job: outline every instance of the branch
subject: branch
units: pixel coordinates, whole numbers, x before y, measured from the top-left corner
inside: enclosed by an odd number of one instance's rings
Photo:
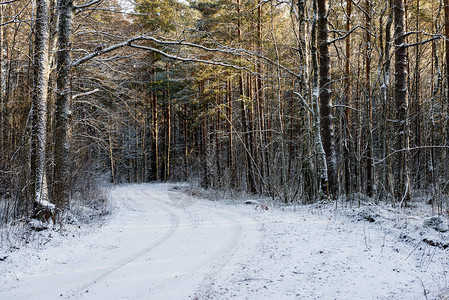
[[[213,61],[206,60],[193,58],[181,57],[177,55],[172,55],[155,48],[151,47],[133,44],[130,42],[128,46],[135,48],[154,52],[160,54],[165,57],[168,58],[180,61],[189,62],[202,63],[230,68],[242,71],[244,71],[253,75],[263,76],[262,75],[262,74],[253,71],[246,67],[242,67],[221,62]]]
[[[279,64],[264,56],[244,49],[231,48],[227,47],[217,48],[211,48],[201,45],[183,41],[184,40],[176,41],[165,41],[149,36],[138,36],[129,39],[121,43],[116,44],[85,56],[72,63],[72,67],[79,65],[89,60],[98,56],[115,50],[124,47],[131,47],[158,53],[168,58],[183,61],[202,63],[232,68],[238,70],[244,71],[254,75],[263,76],[262,74],[252,71],[247,67],[243,67],[222,62],[211,61],[192,58],[181,57],[176,55],[172,55],[158,49],[152,47],[139,45],[132,43],[139,41],[151,41],[162,45],[181,46],[185,46],[200,49],[209,52],[216,52],[238,56],[249,61],[248,56],[261,59],[274,66],[279,66],[284,71],[297,78],[301,76],[284,66]]]
[[[397,47],[407,47],[405,48],[412,47],[422,45],[432,41],[437,40],[441,38],[440,36],[435,36],[435,37],[422,41],[409,44],[403,43],[405,44],[397,45]]]
[[[211,48],[201,45],[182,41],[165,41],[157,39],[153,37],[145,36],[140,37],[135,40],[148,40],[160,44],[179,46],[186,46],[201,49],[208,52],[217,52],[239,56],[246,59],[245,54],[251,56],[256,57],[265,61],[275,66],[279,66],[282,70],[297,78],[300,76],[289,69],[283,66],[278,64],[272,60],[262,55],[244,49],[232,48],[228,47],[216,48]],[[252,71],[251,70],[252,74],[257,74]]]
[[[3,23],[0,23],[0,27],[3,26],[13,23],[19,23],[15,17],[14,19]]]
[[[367,31],[363,26],[358,25],[354,27],[344,35],[337,38],[333,39],[328,42],[328,44],[331,44],[336,42],[340,40],[342,40],[346,38],[357,29],[360,28],[365,29]]]
[[[91,6],[101,2],[103,0],[93,0],[84,4],[79,5],[72,7],[76,10],[81,10],[83,9]]]
[[[353,110],[357,112],[360,112],[361,114],[362,111],[353,107],[345,105],[332,105],[331,108],[343,108]]]
[[[367,13],[364,8],[363,8],[358,4],[359,3],[353,0],[350,1],[364,14],[364,15],[369,17],[368,11]]]
[[[310,107],[304,98],[300,93],[294,91],[293,93],[298,96],[301,100],[302,102],[310,113],[313,115],[314,115],[314,112]]]
[[[79,97],[90,95],[95,93],[99,91],[99,90],[97,87],[96,89],[86,92],[77,94],[72,96],[72,100],[73,100]]]
[[[111,46],[92,53],[85,56],[79,59],[71,64],[71,68],[79,65],[89,60],[98,56],[115,50],[121,48],[128,46],[133,42],[137,40],[142,37],[136,37],[128,40],[124,42],[116,44]]]
[[[376,161],[373,163],[376,165],[385,161],[390,157],[398,153],[406,151],[410,151],[422,149],[433,149],[431,148],[440,149],[449,149],[449,146],[441,146],[435,145],[433,146],[419,146],[410,148],[406,148],[398,150],[395,150],[388,155],[383,158]]]
[[[0,27],[3,26],[7,25],[11,23],[21,22],[19,21],[18,20],[19,16],[23,13],[28,6],[29,6],[30,2],[27,3],[27,4],[23,6],[21,10],[16,14],[12,20],[5,22],[0,24]],[[1,4],[10,4],[8,3],[13,2],[17,0],[12,0],[14,1],[0,3]]]
[[[20,0],[12,0],[8,1],[0,2],[0,5],[5,5],[13,3],[18,1]]]

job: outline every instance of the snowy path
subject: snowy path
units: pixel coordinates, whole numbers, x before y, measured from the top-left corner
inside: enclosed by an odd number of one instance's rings
[[[255,210],[254,207],[228,202],[223,203],[192,198],[174,190],[173,185],[155,184],[151,185],[133,185],[116,188],[113,193],[114,212],[104,225],[95,230],[72,237],[55,237],[38,251],[30,246],[11,253],[7,260],[0,263],[0,299],[157,299],[328,299],[449,299],[449,249],[443,250],[419,242],[422,221],[410,219],[394,220],[387,215],[372,224],[360,218],[349,209],[335,212],[332,206],[302,206],[295,209],[271,208],[267,211]],[[418,241],[409,239],[413,234],[418,235]]]
[[[224,267],[231,257],[237,253],[243,235],[251,235],[251,231],[257,231],[257,225],[247,219],[237,219],[224,210],[219,210],[197,203],[179,193],[167,191],[167,185],[143,185],[130,188],[120,188],[115,191],[117,214],[97,232],[80,239],[77,244],[63,246],[59,249],[48,249],[39,253],[38,267],[13,273],[17,280],[7,280],[0,291],[0,299],[181,299],[194,294],[197,289],[206,292],[212,285],[216,276]]]

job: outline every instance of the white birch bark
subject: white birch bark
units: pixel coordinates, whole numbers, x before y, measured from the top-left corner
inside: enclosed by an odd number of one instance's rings
[[[32,141],[33,139],[32,157],[34,170],[32,170],[34,187],[34,201],[38,203],[46,203],[46,186],[45,171],[47,128],[47,99],[48,93],[49,71],[48,51],[49,47],[49,0],[37,0],[36,5],[35,39],[34,46],[34,73],[33,102],[33,112],[34,116]]]

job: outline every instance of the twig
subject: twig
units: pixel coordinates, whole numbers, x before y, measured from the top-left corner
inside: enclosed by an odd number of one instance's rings
[[[408,259],[419,246],[422,242],[421,240],[412,251],[405,259],[406,261]]]
[[[428,298],[427,293],[428,293],[426,289],[422,280],[421,279],[420,277],[420,281],[423,288],[423,292],[426,299],[427,300],[428,300]]]

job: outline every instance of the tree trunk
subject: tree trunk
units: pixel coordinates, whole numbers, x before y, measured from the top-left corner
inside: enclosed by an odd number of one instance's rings
[[[70,159],[69,149],[70,145],[70,125],[71,103],[70,71],[71,65],[71,41],[73,22],[73,0],[59,0],[58,5],[59,10],[57,66],[57,92],[55,118],[56,118],[55,131],[55,178],[54,195],[56,205],[62,210],[69,209],[70,201],[69,163]]]
[[[312,112],[307,109],[308,105],[310,109],[310,99],[309,74],[309,60],[310,58],[306,41],[307,34],[306,9],[306,0],[298,0],[297,4],[298,8],[298,44],[299,66],[298,89],[300,96],[305,103],[302,103],[300,112],[301,120],[299,126],[303,129],[300,138],[304,141],[301,153],[302,161],[302,178],[303,180],[302,187],[306,197],[305,202],[312,201],[316,197],[317,185],[314,176],[314,161],[307,158],[312,157],[313,147],[309,147],[309,141],[314,139],[313,133],[313,128],[310,128],[310,121]]]
[[[152,127],[151,155],[151,173],[149,179],[151,181],[158,181],[160,177],[159,176],[159,131],[158,108],[158,100],[156,92],[152,88],[150,92],[151,107]],[[155,83],[157,79],[156,78],[157,72],[156,67],[152,66],[152,82]],[[154,63],[154,59],[152,57],[151,61],[152,65]]]
[[[374,193],[374,179],[373,172],[374,174],[373,159],[373,147],[372,116],[372,106],[371,83],[371,25],[371,9],[370,0],[366,0],[365,13],[365,26],[367,31],[365,35],[365,65],[366,87],[367,120],[367,136],[368,140],[367,143],[366,166],[366,189],[368,197],[372,197]]]
[[[183,126],[184,146],[184,159],[185,179],[189,179],[189,147],[188,140],[190,136],[189,123],[187,119],[188,118],[184,118],[183,122]],[[187,104],[184,104],[184,116],[188,116],[188,109]]]
[[[262,62],[258,58],[256,68],[257,66],[257,74],[256,85],[257,93],[256,91],[257,106],[256,104],[258,122],[257,123],[259,135],[260,159],[260,166],[259,168],[260,172],[261,190],[269,187],[265,187],[263,183],[267,180],[271,182],[270,176],[271,172],[266,144],[267,144],[267,137],[265,117],[265,110],[266,110],[264,86],[262,78],[263,68]],[[257,20],[257,51],[259,55],[263,55],[262,32],[262,15],[263,17],[262,5],[258,5]]]
[[[449,97],[449,0],[444,0],[444,13],[445,35],[445,79],[443,84],[445,84],[444,96],[446,97],[446,103],[442,104],[446,108],[444,113],[449,115],[449,105],[448,101]],[[446,114],[446,121],[444,125],[444,130],[442,140],[445,145],[448,138],[449,130],[449,119]],[[448,152],[447,149],[444,149],[442,157],[442,160],[446,160],[448,156]]]
[[[338,190],[335,145],[333,127],[331,105],[332,107],[331,97],[330,59],[329,55],[328,32],[328,0],[318,0],[317,4],[318,6],[318,33],[317,40],[319,59],[319,88],[320,110],[320,118],[323,143],[324,150],[326,154],[326,158],[328,169],[328,184],[327,191],[328,195],[333,197],[337,196]]]
[[[171,146],[171,138],[172,132],[171,124],[172,120],[171,111],[171,104],[170,81],[170,74],[169,76],[170,68],[168,62],[166,65],[166,88],[165,111],[165,118],[164,141],[164,162],[163,160],[164,165],[162,177],[164,181],[168,181],[170,178],[170,168]]]
[[[420,73],[420,47],[416,45],[415,50],[415,72],[414,76],[415,92],[416,117],[415,130],[415,138],[416,140],[415,144],[417,148],[416,157],[416,161],[414,170],[416,173],[416,181],[418,185],[418,189],[422,187],[422,180],[423,174],[420,172],[423,152],[420,148],[422,143],[421,139],[422,135],[421,130],[421,122],[422,118],[421,111],[420,86],[420,81],[421,77],[419,73]],[[420,4],[419,0],[416,0],[416,30],[419,30],[419,25],[420,21],[419,17],[420,11]],[[416,39],[415,41],[418,45],[419,39],[419,35],[416,35]]]
[[[249,125],[247,119],[247,109],[245,103],[245,99],[244,82],[243,73],[239,71],[238,79],[239,85],[240,109],[242,126],[243,134],[243,142],[245,150],[246,183],[249,191],[254,194],[257,192],[254,177],[253,168],[253,164],[251,148],[251,139],[249,136],[250,134],[248,130]],[[238,28],[238,35],[239,47],[241,44],[241,4],[240,0],[237,0]],[[249,85],[247,86],[248,94],[250,89]]]
[[[236,178],[237,176],[236,171],[236,167],[234,155],[234,144],[233,129],[234,131],[233,124],[233,113],[232,90],[232,83],[231,79],[227,79],[226,84],[226,100],[227,98],[226,104],[227,122],[228,140],[229,138],[228,147],[228,158],[229,180],[229,184],[231,188],[236,188]]]
[[[449,0],[444,0],[444,10],[445,30],[445,51],[445,60],[446,70],[445,74],[446,88],[446,96],[449,95]]]
[[[311,39],[311,55],[312,77],[312,92],[313,126],[314,143],[315,153],[317,157],[317,168],[321,193],[329,195],[328,181],[328,164],[326,160],[326,155],[323,144],[322,137],[319,100],[319,75],[317,51],[317,40],[316,36],[318,15],[317,0],[313,0],[313,4],[314,18],[313,16]]]
[[[411,196],[408,160],[409,137],[408,132],[408,120],[407,116],[408,110],[408,82],[407,65],[408,59],[405,45],[405,13],[404,0],[394,0],[393,4],[394,22],[395,29],[394,34],[395,56],[395,92],[396,114],[397,134],[396,139],[396,147],[398,162],[396,176],[397,180],[395,190],[396,193],[395,198],[401,202],[401,204],[406,205]]]
[[[200,99],[203,99],[200,104],[202,107],[202,117],[200,131],[201,129],[200,136],[200,149],[201,147],[200,157],[203,170],[203,174],[202,187],[208,189],[211,184],[209,166],[210,153],[209,148],[209,137],[207,117],[206,118],[208,107],[208,103],[204,99],[205,82],[203,80],[200,85]]]
[[[6,91],[7,65],[8,61],[7,54],[7,41],[6,26],[0,26],[0,157],[4,157],[6,133],[6,112],[5,108],[6,104]],[[4,6],[0,4],[0,20],[4,21]]]
[[[352,173],[351,172],[351,141],[352,137],[351,128],[351,72],[350,68],[351,64],[351,34],[346,38],[345,43],[346,60],[345,65],[345,107],[345,138],[343,147],[344,147],[343,153],[344,157],[345,177],[345,193],[348,200],[351,192]],[[346,30],[348,33],[351,29],[352,5],[352,1],[347,1],[346,14]]]
[[[41,204],[47,198],[46,191],[45,167],[46,163],[47,119],[47,98],[48,94],[49,70],[48,52],[49,48],[49,0],[38,0],[36,3],[36,14],[34,50],[34,75],[33,98],[33,121],[32,144],[32,151],[31,162],[33,186],[33,193],[34,201]]]
[[[384,184],[386,189],[393,199],[393,207],[394,205],[394,199],[395,195],[394,190],[394,184],[392,164],[392,158],[390,158],[391,149],[390,134],[391,130],[389,124],[391,118],[390,113],[391,110],[389,105],[391,96],[391,90],[390,86],[391,78],[391,63],[390,52],[392,39],[391,34],[391,27],[393,23],[393,7],[392,0],[389,0],[388,5],[388,10],[389,10],[387,22],[385,28],[385,47],[383,53],[384,58],[383,65],[383,82],[381,88],[381,92],[383,112],[381,126],[381,135],[380,140],[382,144],[382,148],[383,156],[387,158],[383,166]]]

